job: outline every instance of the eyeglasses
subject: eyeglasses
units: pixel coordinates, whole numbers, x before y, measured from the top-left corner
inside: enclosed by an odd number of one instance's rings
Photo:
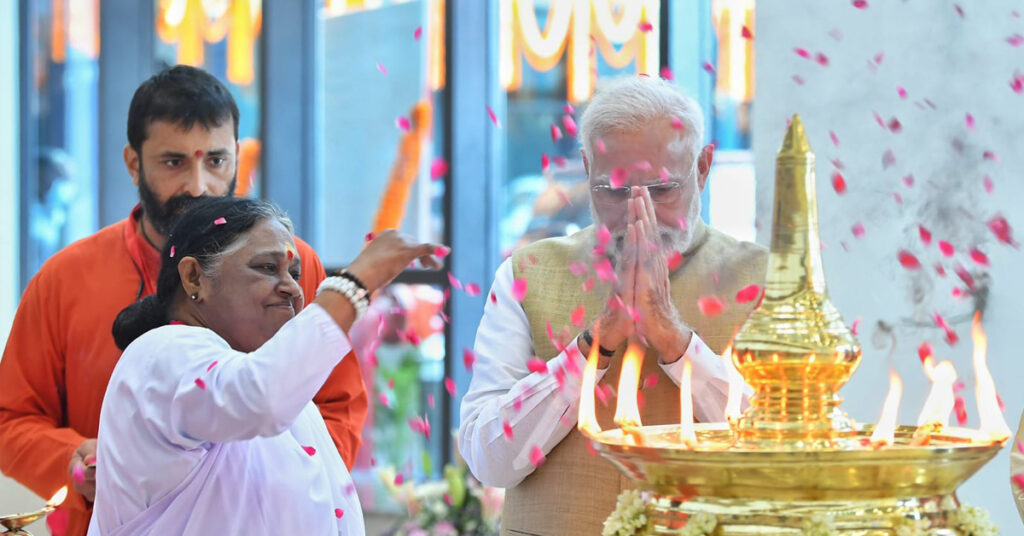
[[[631,196],[631,187],[613,188],[609,185],[601,185],[591,186],[592,197],[595,203],[603,205],[614,205],[625,204]],[[678,201],[682,193],[681,185],[677,182],[667,182],[663,183],[641,186],[648,190],[651,200],[657,204],[666,204]]]

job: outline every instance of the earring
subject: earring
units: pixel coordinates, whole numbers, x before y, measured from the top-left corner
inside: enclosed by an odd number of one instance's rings
[[[190,298],[194,301],[197,301],[198,297],[198,292],[194,292],[196,293],[191,294]]]

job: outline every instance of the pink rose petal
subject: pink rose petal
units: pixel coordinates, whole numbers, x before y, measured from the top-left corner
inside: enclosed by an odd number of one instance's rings
[[[430,175],[432,180],[438,180],[447,174],[449,170],[449,163],[442,157],[435,157],[431,164]]]
[[[587,265],[581,261],[574,261],[569,263],[568,267],[573,276],[578,277],[587,273],[588,271]]]
[[[826,68],[829,64],[829,59],[824,53],[818,52],[815,56],[815,61],[821,66]]]
[[[606,148],[605,144],[602,139],[598,139],[595,143],[596,148],[598,153],[600,154],[604,154],[606,150]]]
[[[1001,215],[996,215],[987,222],[987,226],[992,233],[996,236],[997,240],[1001,243],[1015,247],[1019,247],[1019,244],[1015,242],[1012,236],[1012,230],[1006,218]]]
[[[844,194],[847,190],[846,182],[842,175],[837,171],[832,173],[832,186],[836,193],[840,195]]]
[[[450,271],[447,275],[451,286],[457,290],[463,290],[463,286],[462,282],[457,279]]]
[[[548,369],[546,361],[540,359],[536,357],[528,359],[527,366],[529,372],[534,373],[547,373]]]
[[[335,508],[334,511],[336,518],[341,519],[344,515],[344,510],[340,508]]]
[[[572,324],[576,326],[582,326],[585,318],[585,312],[584,307],[581,303],[571,314],[570,320]]]
[[[857,317],[854,321],[851,327],[851,331],[853,335],[858,335],[859,325],[861,321],[861,317]]]
[[[471,371],[476,359],[475,353],[471,350],[467,348],[464,348],[463,353],[463,360],[464,366],[467,371]]]
[[[905,186],[909,188],[913,186],[915,181],[914,176],[911,174],[904,177],[903,177],[902,181]]]
[[[508,441],[512,441],[514,437],[512,426],[508,420],[503,420],[503,431],[504,435]]]
[[[377,61],[376,66],[377,70],[383,74],[383,75],[387,75],[387,70],[385,66],[381,63]]]
[[[599,280],[607,282],[611,282],[616,280],[616,275],[612,267],[609,259],[605,257],[600,259],[594,263],[595,272]]]
[[[223,217],[221,217],[214,220],[213,224],[217,226],[226,224],[226,219]]]
[[[303,452],[304,450],[307,455],[312,456],[316,454],[316,450],[314,447],[310,446],[302,446]]]
[[[486,106],[486,110],[490,120],[495,127],[500,128],[500,124],[496,115],[492,108],[490,106]]]
[[[620,188],[624,186],[627,179],[628,179],[629,173],[626,169],[615,167],[612,171],[609,178],[610,186],[613,188]]]
[[[921,241],[927,246],[931,244],[932,239],[932,235],[930,231],[922,225],[919,224],[918,228]]]
[[[900,250],[898,253],[898,259],[900,264],[905,268],[911,270],[917,270],[921,268],[921,265],[916,256],[905,250]]]
[[[967,113],[965,117],[965,121],[966,125],[969,130],[974,130],[975,128],[975,121],[973,116],[969,113]]]
[[[829,131],[829,135],[832,142],[833,142],[834,146],[838,148],[841,145],[837,136],[834,131]]]
[[[481,293],[481,289],[479,284],[475,283],[465,283],[465,291],[468,295],[472,297],[479,296]]]
[[[752,40],[753,38],[753,34],[749,27],[748,28],[745,24],[741,29],[741,36],[743,39]]]
[[[810,52],[803,48],[798,47],[793,49],[796,54],[801,57],[805,59],[809,59],[812,57],[811,56]]]
[[[980,265],[985,267],[989,266],[989,260],[986,254],[976,248],[972,248],[969,253],[972,260],[976,263]]]
[[[534,467],[538,467],[543,464],[545,460],[545,456],[541,450],[538,446],[533,446],[530,451],[530,462]]]
[[[401,473],[397,473],[393,481],[396,486],[400,486],[404,483],[404,477]]]
[[[854,0],[852,3],[853,6],[858,9],[867,9],[868,7],[868,2],[865,0]]]
[[[716,75],[716,70],[714,66],[708,61],[705,61],[702,66],[703,70],[708,73],[712,75]]]
[[[417,27],[414,31],[414,39],[418,41],[421,38],[422,34],[422,26],[417,26]]]
[[[638,29],[643,33],[647,33],[653,31],[653,25],[649,22],[643,19],[638,25]]]
[[[176,250],[176,248],[173,244],[170,249],[169,257],[172,258],[174,258]]]
[[[762,290],[760,286],[755,284],[751,284],[738,291],[735,297],[737,303],[746,303],[754,301],[760,296]]]
[[[208,372],[214,368],[218,363],[218,362],[219,361],[215,360],[207,367],[206,371]]]
[[[994,184],[991,178],[987,174],[983,179],[983,186],[987,194],[991,194],[994,189]]]
[[[411,129],[411,121],[407,117],[403,116],[399,116],[395,121],[396,126],[401,130],[408,133]]]
[[[676,130],[683,130],[684,126],[680,118],[676,117],[672,117],[671,122],[671,127]]]
[[[674,81],[674,74],[672,69],[668,66],[664,66],[659,70],[660,77],[668,81]]]
[[[901,99],[906,99],[907,95],[907,91],[902,87],[898,85],[897,90],[898,94]]]
[[[455,397],[456,395],[456,385],[454,380],[450,377],[446,377],[444,381],[445,388],[450,396]]]
[[[891,149],[887,149],[883,154],[882,161],[883,169],[890,167],[895,164],[896,160],[894,153]]]
[[[888,124],[888,128],[891,132],[895,133],[899,133],[902,129],[901,123],[896,117],[892,117]]]
[[[541,160],[541,165],[542,171],[547,171],[550,165],[550,161],[548,156],[546,153],[542,153]]]
[[[953,256],[955,252],[954,247],[948,241],[938,240],[938,246],[943,256],[948,258]]]
[[[200,389],[204,390],[206,389],[206,385],[204,381],[199,378],[195,378],[195,383]]]
[[[724,306],[720,299],[715,296],[703,296],[698,299],[698,307],[702,314],[707,317],[713,317],[723,312]]]
[[[387,394],[382,393],[378,393],[379,400],[383,406],[389,409],[391,409],[391,404],[389,400],[386,395]]]
[[[514,280],[513,284],[512,293],[514,299],[518,302],[520,302],[524,299],[527,292],[527,280],[520,278]]]
[[[551,124],[550,129],[551,137],[553,142],[556,142],[562,138],[563,136],[561,129],[557,125]]]
[[[857,239],[862,238],[865,234],[865,229],[862,223],[858,222],[852,226],[851,232]]]
[[[443,246],[439,246],[434,248],[433,255],[439,259],[442,259],[446,257],[450,254],[451,250],[450,248]]]
[[[678,251],[672,251],[667,258],[667,265],[670,272],[674,271],[677,268],[682,264],[684,259],[682,254]]]

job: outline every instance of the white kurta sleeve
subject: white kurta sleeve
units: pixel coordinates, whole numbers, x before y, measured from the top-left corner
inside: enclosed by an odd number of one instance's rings
[[[122,360],[135,360],[134,366],[115,388],[132,390],[143,418],[156,424],[170,442],[185,448],[194,448],[206,442],[220,443],[248,439],[259,436],[275,436],[288,429],[322,386],[333,369],[352,348],[348,338],[323,308],[314,304],[307,307],[285,325],[259,349],[251,353],[237,352],[211,330],[187,326],[168,326],[148,333],[127,348]]]
[[[659,360],[659,365],[667,376],[678,386],[681,380],[684,364],[687,357],[691,362],[691,392],[693,401],[694,417],[700,422],[706,423],[726,421],[725,410],[728,397],[730,364],[726,363],[722,357],[716,354],[694,333],[688,346],[682,357],[668,365]],[[753,391],[745,383],[741,403],[741,409],[745,409],[749,404],[749,398]]]
[[[547,362],[547,371],[530,372],[528,362],[535,352],[525,311],[512,295],[514,277],[511,261],[506,259],[497,271],[492,289],[497,300],[487,302],[477,333],[474,348],[476,359],[469,389],[462,401],[460,414],[459,443],[460,452],[475,476],[485,484],[498,487],[511,487],[526,478],[535,468],[531,461],[531,451],[536,447],[546,456],[576,425],[581,385],[581,373],[587,360],[578,350],[575,340],[560,354]],[[599,369],[597,380],[606,372]]]

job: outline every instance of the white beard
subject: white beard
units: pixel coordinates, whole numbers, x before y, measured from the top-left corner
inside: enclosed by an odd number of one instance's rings
[[[661,253],[667,257],[673,252],[685,253],[692,244],[694,236],[694,230],[700,218],[701,206],[701,201],[699,193],[695,193],[691,199],[690,205],[687,210],[684,228],[677,226],[659,224],[658,229],[659,238],[658,245]],[[611,238],[605,248],[606,254],[614,265],[621,258],[625,245],[627,230],[611,233]],[[593,220],[598,227],[601,223],[592,202],[590,207]]]

